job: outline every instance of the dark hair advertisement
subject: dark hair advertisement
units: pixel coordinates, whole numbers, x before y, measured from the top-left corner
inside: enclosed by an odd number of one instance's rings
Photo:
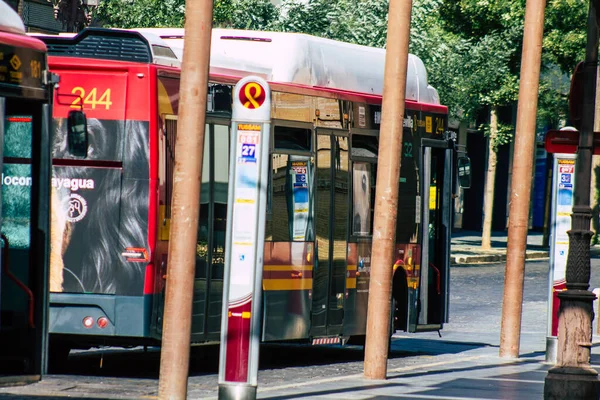
[[[53,143],[54,161],[52,181],[51,248],[51,292],[139,295],[143,293],[145,269],[148,262],[134,262],[124,255],[132,248],[148,250],[149,155],[148,132],[148,123],[135,121],[116,121],[88,119],[89,146],[86,157],[75,157],[69,154],[64,120],[57,121],[57,128]]]

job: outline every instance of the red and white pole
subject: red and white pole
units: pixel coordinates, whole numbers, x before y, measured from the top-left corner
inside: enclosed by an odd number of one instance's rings
[[[269,86],[263,79],[251,76],[243,79],[234,87],[232,119],[226,243],[219,376],[219,399],[256,399],[258,364],[260,339],[261,297],[266,205],[268,180],[271,100]]]

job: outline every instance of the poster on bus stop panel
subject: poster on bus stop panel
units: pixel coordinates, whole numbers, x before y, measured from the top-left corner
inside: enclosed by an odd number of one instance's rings
[[[559,305],[558,292],[565,290],[566,286],[566,269],[569,246],[569,238],[567,233],[571,228],[571,218],[573,203],[574,184],[575,174],[575,155],[564,155],[556,154],[554,162],[553,187],[553,196],[552,235],[550,269],[550,276],[552,277],[551,300],[552,309],[550,325],[550,336],[556,336],[558,329],[558,313]]]

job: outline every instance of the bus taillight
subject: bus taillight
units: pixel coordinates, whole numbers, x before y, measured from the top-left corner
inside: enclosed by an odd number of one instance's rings
[[[109,322],[107,318],[105,317],[101,317],[97,319],[97,324],[99,328],[103,329],[107,327]]]
[[[94,319],[90,316],[86,316],[83,320],[83,326],[88,329],[93,327],[94,323]]]

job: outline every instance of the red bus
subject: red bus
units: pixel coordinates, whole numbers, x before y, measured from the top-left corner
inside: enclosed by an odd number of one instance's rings
[[[25,28],[18,14],[4,2],[0,2],[0,107],[0,138],[2,167],[1,206],[0,309],[0,386],[26,383],[38,380],[45,371],[47,304],[48,245],[50,228],[48,216],[51,160],[49,142],[51,119],[52,87],[55,79],[48,71],[46,47],[44,43],[25,34]]]
[[[272,142],[264,260],[262,341],[310,341],[315,344],[342,343],[365,338],[373,213],[385,51],[298,34],[213,29],[199,224],[197,237],[192,334],[193,343],[217,342],[220,338],[230,136],[232,87],[242,77],[252,74],[266,77],[272,89]],[[74,37],[45,37],[51,70],[61,75],[61,85],[55,96],[55,131],[53,163],[52,277],[50,303],[50,331],[57,350],[85,346],[158,344],[161,336],[175,154],[179,71],[171,57],[181,52],[183,30],[146,30],[132,31],[89,29]],[[436,90],[427,84],[425,67],[417,57],[410,55],[395,252],[394,299],[394,330],[440,330],[448,318],[449,255],[451,220],[459,154],[453,135],[447,131],[447,107],[440,105]],[[87,115],[87,151],[74,155],[65,141],[64,119],[70,109],[82,109]]]
[[[55,90],[53,115],[55,127],[52,144],[52,222],[49,323],[52,358],[67,354],[68,348],[111,343],[126,345],[160,337],[155,309],[160,305],[161,279],[157,279],[161,266],[157,262],[163,244],[158,239],[159,168],[164,163],[159,160],[159,148],[164,145],[163,133],[165,123],[159,116],[176,114],[180,63],[168,46],[158,38],[133,32],[88,29],[76,36],[53,36],[41,37],[48,47],[50,69],[61,76],[60,86]],[[74,141],[68,137],[66,127],[67,117],[72,110],[82,110],[86,116],[86,128],[83,136]]]

